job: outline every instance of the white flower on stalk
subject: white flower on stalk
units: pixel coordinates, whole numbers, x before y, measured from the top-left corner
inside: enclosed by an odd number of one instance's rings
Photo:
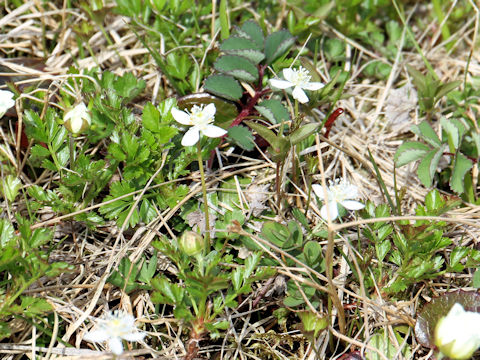
[[[88,109],[83,102],[82,102],[77,105],[71,109],[66,112],[64,116],[64,125],[72,134],[76,135],[85,130],[90,126],[91,122],[91,117],[90,113]]]
[[[304,91],[304,89],[313,91],[321,89],[325,85],[319,82],[310,82],[311,77],[306,69],[300,66],[299,68],[294,70],[290,68],[283,69],[283,75],[286,80],[276,79],[270,79],[270,83],[274,88],[283,89],[294,87],[292,94],[293,98],[297,100],[301,103],[307,103],[309,100],[307,96]]]
[[[181,143],[184,146],[192,146],[196,144],[200,137],[200,133],[208,137],[215,138],[225,135],[228,132],[218,126],[212,125],[216,111],[215,105],[212,103],[204,107],[195,105],[191,108],[190,112],[186,111],[182,111],[176,108],[172,108],[171,112],[174,119],[182,125],[193,126],[185,133]]]
[[[84,336],[84,340],[92,342],[102,342],[107,341],[110,349],[114,354],[119,355],[123,352],[123,347],[122,340],[133,341],[140,341],[145,337],[146,333],[139,331],[134,324],[135,320],[133,316],[122,311],[117,310],[112,313],[109,312],[102,318],[98,320],[99,322],[96,329],[89,332]]]
[[[434,336],[435,344],[442,354],[452,359],[457,359],[462,360],[471,358],[476,349],[480,347],[480,313],[465,311],[461,304],[455,303],[446,316],[440,319],[437,323]]]
[[[327,191],[327,199],[325,199],[323,187],[318,184],[313,184],[312,188],[317,197],[325,202],[327,200],[331,221],[337,218],[339,214],[338,209],[338,204],[349,210],[358,210],[363,209],[365,205],[353,199],[359,198],[357,186],[350,184],[346,179],[336,179],[334,182],[330,181]],[[327,206],[323,205],[320,211],[321,217],[326,220],[328,218],[327,213]]]
[[[14,94],[12,92],[5,90],[0,90],[0,119],[6,112],[6,111],[15,105],[15,101],[13,99]]]

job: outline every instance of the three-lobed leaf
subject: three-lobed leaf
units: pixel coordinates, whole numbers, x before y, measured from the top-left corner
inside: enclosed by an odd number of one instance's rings
[[[246,58],[240,56],[234,55],[223,55],[225,56],[220,56],[214,64],[214,68],[218,71],[225,74],[230,75],[240,80],[251,82],[258,80],[258,69],[251,61]]]

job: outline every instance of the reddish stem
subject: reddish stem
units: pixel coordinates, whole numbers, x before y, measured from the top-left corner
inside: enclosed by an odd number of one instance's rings
[[[344,113],[344,109],[342,108],[337,108],[336,110],[332,112],[330,116],[328,118],[325,124],[326,131],[325,134],[325,138],[328,138],[329,136],[330,131],[335,121],[340,115]]]

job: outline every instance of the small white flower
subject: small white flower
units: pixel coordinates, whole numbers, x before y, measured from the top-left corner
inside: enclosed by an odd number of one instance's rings
[[[83,102],[77,105],[73,108],[66,112],[64,116],[64,125],[72,134],[76,135],[85,130],[90,126],[91,122],[91,118],[90,113],[88,109]]]
[[[215,105],[212,103],[204,107],[195,105],[191,108],[190,112],[186,111],[182,111],[176,108],[172,108],[171,113],[176,121],[183,125],[192,126],[185,134],[181,143],[184,146],[192,146],[196,144],[200,137],[200,133],[208,137],[215,138],[225,135],[228,132],[218,126],[212,125],[216,111]]]
[[[442,354],[452,359],[470,359],[475,351],[480,345],[480,332],[479,328],[480,322],[480,313],[465,311],[463,307],[459,303],[455,303],[447,315],[439,320],[435,329],[435,344]]]
[[[363,209],[365,205],[353,199],[359,198],[357,186],[350,184],[346,179],[336,179],[334,182],[330,181],[327,191],[327,199],[324,198],[324,194],[323,187],[318,184],[313,184],[312,188],[314,192],[319,199],[328,201],[328,206],[331,220],[338,218],[338,204],[349,210],[358,210]],[[323,204],[320,213],[323,219],[327,220],[327,206]]]
[[[12,92],[4,90],[0,90],[0,119],[6,112],[6,111],[15,105],[15,101],[13,99],[14,94]]]
[[[146,333],[139,331],[134,324],[135,320],[133,316],[122,311],[117,310],[112,313],[108,312],[103,318],[98,320],[99,323],[96,329],[89,332],[84,336],[84,340],[92,342],[102,342],[107,341],[110,349],[114,354],[119,355],[123,352],[123,347],[122,340],[133,341],[140,341],[145,337]]]
[[[311,77],[306,69],[300,66],[299,68],[295,70],[288,68],[283,69],[283,75],[286,80],[276,79],[270,79],[270,84],[274,87],[280,89],[286,89],[292,87],[294,87],[292,94],[293,98],[297,100],[301,103],[307,103],[309,100],[304,91],[304,89],[313,91],[321,89],[325,85],[319,82],[310,82]]]

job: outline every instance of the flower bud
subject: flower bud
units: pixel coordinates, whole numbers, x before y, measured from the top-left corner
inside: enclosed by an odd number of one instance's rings
[[[452,359],[464,360],[470,359],[475,351],[480,345],[480,333],[478,329],[480,322],[480,313],[465,311],[460,303],[455,303],[447,315],[438,321],[435,330],[435,344],[442,354]]]
[[[91,123],[91,118],[90,113],[84,103],[80,103],[73,108],[67,111],[64,117],[64,125],[73,135],[77,135],[88,128]]]
[[[180,250],[189,256],[194,256],[201,253],[205,246],[205,241],[204,237],[197,233],[193,231],[185,231],[182,235],[179,240],[179,244]]]
[[[15,101],[13,99],[14,94],[12,92],[4,90],[0,90],[0,119],[5,114],[7,110],[8,110],[15,105]]]

